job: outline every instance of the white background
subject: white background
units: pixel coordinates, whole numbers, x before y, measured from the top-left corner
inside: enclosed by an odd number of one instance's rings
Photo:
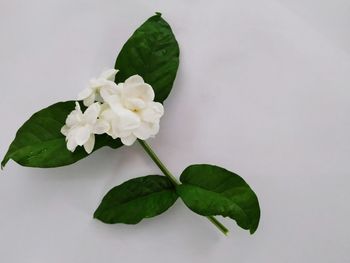
[[[194,163],[213,163],[234,171],[243,176],[259,196],[262,213],[259,230],[251,237],[247,231],[240,230],[232,220],[223,220],[231,230],[230,237],[223,237],[207,220],[192,213],[179,200],[170,210],[158,217],[146,220],[135,226],[119,225],[106,225],[92,219],[92,215],[104,194],[111,188],[130,178],[160,172],[138,146],[125,147],[116,151],[106,148],[71,166],[54,169],[36,169],[22,167],[10,161],[0,177],[0,261],[8,263],[69,262],[75,263],[116,262],[284,262],[350,262],[350,193],[349,189],[350,119],[350,2],[346,0],[322,0],[144,1],[1,0],[0,5],[0,55],[1,121],[0,154],[4,155],[18,128],[32,113],[55,102],[72,99],[86,86],[88,80],[114,64],[115,58],[123,44],[135,29],[156,11],[160,11],[173,28],[181,47],[181,63],[172,94],[165,103],[166,113],[162,120],[160,134],[149,142],[177,176],[188,165]]]

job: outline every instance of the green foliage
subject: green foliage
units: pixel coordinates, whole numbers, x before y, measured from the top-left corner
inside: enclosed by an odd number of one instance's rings
[[[116,76],[116,82],[122,82],[127,78],[136,74],[142,76],[146,83],[149,83],[153,88],[155,92],[155,101],[162,102],[167,98],[172,88],[173,83],[175,79],[179,63],[179,47],[174,35],[168,23],[162,18],[160,14],[158,14],[148,19],[146,22],[139,27],[124,45],[118,56],[115,64],[115,68],[120,70]]]
[[[185,169],[180,178],[182,184],[175,186],[167,177],[155,175],[148,176],[132,179],[110,190],[103,199],[100,205],[96,211],[94,217],[106,223],[117,223],[136,224],[144,218],[153,217],[160,214],[168,209],[176,200],[179,195],[187,206],[194,212],[204,216],[209,216],[220,215],[234,219],[241,228],[249,230],[252,235],[255,232],[259,224],[260,212],[258,200],[255,194],[243,179],[237,175],[223,168],[211,165],[203,164],[199,165],[192,165]]]
[[[113,188],[106,194],[98,208],[94,213],[94,217],[106,223],[118,223],[135,224],[139,222],[143,219],[153,217],[162,213],[172,206],[178,197],[172,184],[166,177],[157,175],[150,175],[148,176],[140,177],[129,180],[120,185]]]
[[[66,146],[65,138],[60,131],[65,122],[67,116],[75,107],[75,101],[67,101],[54,104],[35,113],[19,129],[14,140],[11,144],[1,164],[3,168],[10,158],[19,164],[24,166],[48,168],[49,167],[57,167],[71,164],[87,156],[88,155],[82,147],[78,147],[74,152],[69,152]],[[104,146],[109,146],[115,149],[123,145],[119,140],[114,140],[105,134],[96,136],[94,151]]]
[[[220,215],[234,219],[241,228],[250,230],[251,234],[255,232],[259,224],[260,210],[258,200],[255,194],[245,181],[238,175],[220,167],[206,164],[192,165],[186,168],[181,175],[180,180],[183,184],[177,187],[177,191],[184,202],[191,210],[201,215],[206,216]]]

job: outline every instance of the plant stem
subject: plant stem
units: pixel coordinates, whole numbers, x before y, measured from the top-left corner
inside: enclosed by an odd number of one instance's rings
[[[138,139],[139,144],[140,143],[142,147],[145,151],[159,168],[164,174],[172,183],[175,187],[181,184],[171,173],[167,168],[162,162],[152,149],[145,141]],[[228,230],[223,224],[218,221],[215,217],[211,216],[207,216],[207,219],[212,223],[225,235],[227,235],[229,231]]]
[[[143,148],[155,163],[169,180],[172,182],[174,186],[180,185],[180,183],[171,173],[161,161],[152,149],[146,142],[142,140],[138,140],[141,145]]]

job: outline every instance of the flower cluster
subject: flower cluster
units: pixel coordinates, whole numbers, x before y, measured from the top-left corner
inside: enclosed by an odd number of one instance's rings
[[[149,84],[145,83],[141,76],[137,75],[130,76],[124,83],[115,84],[114,79],[118,71],[113,68],[102,73],[99,78],[90,80],[89,87],[82,91],[78,96],[78,100],[82,100],[87,108],[83,113],[78,102],[76,102],[76,108],[67,117],[66,122],[61,131],[66,137],[68,151],[69,150],[73,152],[77,146],[83,146],[87,153],[91,153],[94,147],[95,139],[95,134],[101,134],[106,133],[114,139],[120,138],[123,144],[128,145],[132,145],[137,138],[145,140],[157,134],[159,130],[159,121],[164,112],[163,104],[153,101],[155,96],[153,89]]]

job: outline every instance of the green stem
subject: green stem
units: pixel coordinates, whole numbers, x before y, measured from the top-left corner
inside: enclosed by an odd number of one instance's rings
[[[145,151],[159,168],[164,174],[172,183],[175,187],[181,184],[171,173],[158,157],[152,149],[145,141],[141,140],[138,139],[138,141],[141,145]],[[218,221],[215,217],[211,216],[207,216],[207,219],[212,223],[225,235],[227,235],[229,231],[228,230],[223,224]]]
[[[168,179],[172,182],[174,186],[180,185],[180,183],[171,173],[167,168],[161,161],[152,149],[146,142],[142,140],[138,140],[141,145],[150,157],[160,169]]]

